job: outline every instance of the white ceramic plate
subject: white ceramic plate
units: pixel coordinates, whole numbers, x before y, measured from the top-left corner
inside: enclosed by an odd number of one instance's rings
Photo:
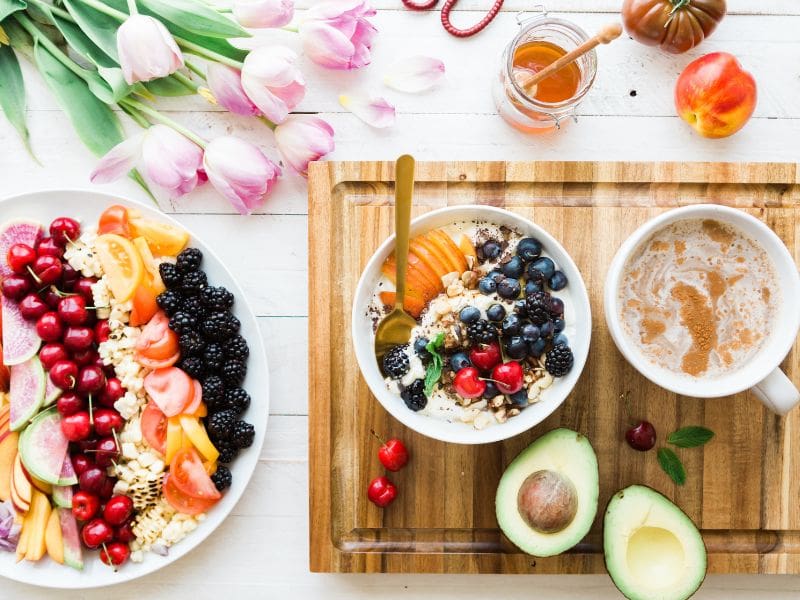
[[[51,588],[74,589],[108,586],[132,580],[152,573],[174,562],[202,543],[226,518],[242,495],[255,469],[264,440],[269,410],[269,385],[266,355],[255,316],[247,302],[243,291],[213,251],[190,232],[190,245],[200,249],[204,254],[203,267],[211,284],[226,287],[235,295],[234,313],[241,322],[241,333],[247,341],[250,348],[247,377],[243,385],[251,395],[252,403],[243,418],[255,425],[255,438],[252,446],[241,452],[230,466],[233,477],[233,485],[225,492],[221,501],[208,512],[206,520],[173,547],[165,558],[148,552],[143,563],[128,562],[116,572],[99,561],[98,552],[84,549],[84,568],[82,572],[56,563],[46,556],[36,563],[25,561],[16,564],[14,554],[0,551],[0,575],[21,582]],[[145,216],[170,223],[186,230],[182,224],[150,206],[124,198],[98,192],[72,190],[35,192],[17,196],[0,201],[0,223],[17,218],[26,218],[41,222],[45,227],[56,217],[69,216],[80,220],[83,226],[95,226],[102,211],[111,204],[120,204],[138,209]]]

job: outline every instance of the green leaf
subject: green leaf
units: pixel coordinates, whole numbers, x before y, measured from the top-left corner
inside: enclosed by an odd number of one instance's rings
[[[689,448],[702,446],[710,441],[715,435],[713,431],[704,427],[698,426],[688,426],[680,429],[669,435],[668,442],[682,448]]]
[[[428,398],[431,394],[436,384],[440,379],[443,367],[443,360],[438,350],[443,347],[445,334],[441,331],[436,337],[426,345],[426,350],[431,354],[432,360],[427,364],[424,386],[424,393]]]
[[[21,70],[14,50],[9,46],[0,46],[0,105],[6,117],[19,134],[28,152],[33,155],[29,142],[29,133],[27,128],[25,115],[26,103],[24,82]]]
[[[23,0],[0,0],[0,22],[4,19],[9,15],[13,13],[27,8],[27,2]]]
[[[101,156],[125,138],[118,118],[108,105],[99,100],[90,90],[86,82],[64,66],[58,59],[39,43],[34,46],[34,55],[38,69],[64,110],[81,140],[90,151],[96,155]]]
[[[167,77],[161,78],[144,83],[144,87],[151,93],[157,96],[173,97],[178,96],[192,95],[195,91],[190,89],[175,78],[171,76]]]
[[[148,9],[162,19],[179,25],[187,30],[200,35],[217,38],[250,37],[250,34],[237,23],[214,10],[206,4],[192,0],[139,0],[139,4]]]
[[[686,480],[686,473],[683,465],[679,457],[670,448],[660,448],[657,453],[657,459],[662,469],[677,485],[683,485]]]
[[[116,32],[121,22],[84,4],[73,0],[62,0],[64,6],[76,21],[76,23],[88,38],[111,59],[118,63],[118,56],[116,42]]]
[[[1,24],[10,40],[11,44],[15,51],[21,54],[32,61],[33,59],[33,41],[29,34],[13,19],[9,19]]]

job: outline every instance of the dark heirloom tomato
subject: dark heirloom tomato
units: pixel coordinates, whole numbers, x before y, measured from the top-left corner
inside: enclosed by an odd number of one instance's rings
[[[624,0],[622,15],[625,28],[628,34],[640,43],[651,46],[660,46],[664,51],[674,54],[683,53],[698,45],[713,32],[726,13],[726,0]]]

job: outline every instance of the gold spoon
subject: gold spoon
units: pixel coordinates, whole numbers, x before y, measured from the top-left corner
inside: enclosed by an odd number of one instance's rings
[[[383,357],[392,347],[408,343],[411,336],[411,330],[417,325],[416,320],[404,311],[403,306],[406,289],[406,280],[409,246],[411,210],[414,182],[414,159],[409,155],[403,155],[396,160],[395,187],[395,225],[396,297],[394,309],[380,321],[376,332],[374,345],[376,357],[380,368],[383,369]]]

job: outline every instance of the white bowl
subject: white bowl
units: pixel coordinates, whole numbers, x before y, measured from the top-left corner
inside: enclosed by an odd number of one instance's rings
[[[413,220],[411,224],[411,236],[417,235],[446,225],[467,221],[482,221],[512,228],[525,236],[536,237],[542,242],[545,256],[550,256],[568,278],[568,286],[556,294],[564,300],[567,326],[565,331],[574,354],[574,367],[565,377],[556,378],[552,386],[544,391],[540,402],[530,405],[517,416],[504,423],[477,430],[470,424],[446,421],[411,411],[400,397],[388,390],[375,357],[373,323],[367,310],[381,276],[381,265],[394,249],[395,237],[391,236],[377,250],[368,263],[359,281],[354,298],[351,322],[352,337],[360,370],[372,393],[387,411],[407,427],[423,435],[446,442],[465,444],[479,444],[495,442],[512,437],[533,427],[545,419],[562,404],[577,383],[587,359],[591,334],[591,313],[588,295],[579,270],[564,248],[548,233],[533,222],[507,210],[488,206],[468,205],[448,207],[427,213]]]
[[[251,395],[252,402],[243,418],[255,425],[255,438],[252,446],[242,452],[230,466],[234,482],[194,531],[170,549],[166,557],[147,552],[144,561],[138,564],[129,561],[116,572],[100,562],[97,552],[84,549],[84,570],[79,571],[58,564],[46,557],[37,562],[15,562],[15,554],[0,550],[0,576],[38,586],[66,589],[92,588],[117,584],[150,574],[174,562],[202,543],[225,520],[244,492],[257,464],[266,431],[269,403],[269,383],[266,357],[258,324],[241,288],[213,251],[189,231],[191,245],[200,249],[204,254],[203,266],[212,285],[226,286],[236,298],[233,311],[241,323],[241,333],[247,340],[250,347],[247,376],[243,385]],[[181,223],[147,205],[122,197],[105,193],[81,190],[35,192],[0,200],[0,223],[17,218],[33,219],[46,225],[57,216],[68,216],[80,219],[82,225],[96,224],[100,213],[110,204],[119,204],[137,209],[146,216],[186,229]]]

